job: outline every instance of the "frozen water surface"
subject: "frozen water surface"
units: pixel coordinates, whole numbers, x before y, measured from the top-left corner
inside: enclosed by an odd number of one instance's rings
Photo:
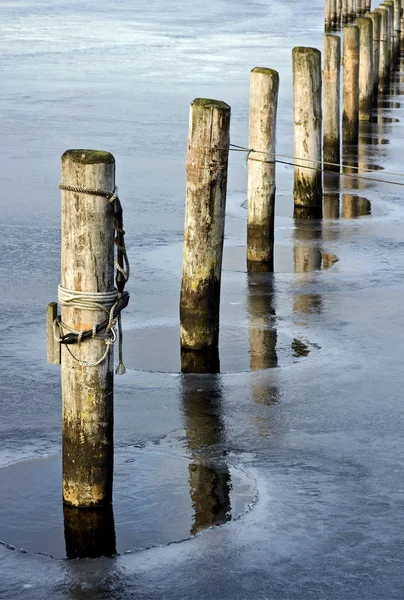
[[[404,92],[403,73],[396,73],[370,124],[362,127],[359,148],[344,149],[344,177],[327,176],[323,222],[292,221],[292,168],[277,165],[276,275],[247,277],[244,269],[246,174],[242,154],[231,155],[227,209],[225,267],[222,282],[222,364],[238,356],[239,366],[216,376],[180,376],[170,363],[165,369],[136,364],[137,332],[143,333],[151,362],[157,360],[146,333],[161,341],[160,359],[172,354],[178,315],[184,200],[184,171],[189,101],[198,96],[220,98],[232,105],[232,143],[247,143],[249,70],[257,65],[279,69],[281,81],[277,151],[292,154],[291,48],[296,45],[323,46],[323,2],[261,1],[172,2],[3,0],[0,45],[2,137],[0,171],[2,187],[0,237],[1,312],[0,447],[0,539],[9,545],[0,545],[0,597],[6,599],[250,599],[402,599],[404,542],[400,525],[404,508],[403,310],[404,277],[403,187],[352,177],[353,167],[379,169],[370,179],[395,179],[382,171],[402,171],[404,109],[400,98]],[[116,447],[115,524],[119,557],[89,560],[61,561],[36,553],[48,535],[63,548],[61,506],[51,505],[59,517],[44,509],[51,493],[56,495],[61,432],[59,369],[45,364],[44,317],[46,304],[56,297],[60,263],[59,157],[70,146],[107,149],[115,153],[132,269],[131,303],[124,316],[129,373],[116,381],[115,440]],[[138,539],[129,548],[156,547],[125,554],[119,546],[120,530]],[[30,496],[26,486],[38,475],[38,493]],[[118,508],[124,489],[133,500]],[[178,495],[178,501],[166,502],[165,491]]]

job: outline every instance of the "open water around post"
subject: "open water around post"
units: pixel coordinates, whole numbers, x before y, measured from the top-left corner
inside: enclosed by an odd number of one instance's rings
[[[179,374],[178,312],[184,208],[185,160],[189,104],[196,96],[222,99],[232,106],[231,142],[247,146],[249,70],[258,65],[278,69],[281,81],[277,149],[280,154],[293,155],[291,49],[298,44],[323,48],[323,2],[217,0],[213,2],[160,1],[4,0],[1,4],[0,66],[2,75],[1,112],[0,332],[0,598],[37,600],[160,599],[399,599],[403,598],[404,424],[403,389],[404,187],[349,177],[327,176],[323,221],[293,221],[293,168],[278,164],[275,276],[245,274],[246,172],[243,154],[230,154],[225,251],[221,309],[221,375],[183,376]],[[68,561],[61,557],[74,554],[75,516],[63,514],[60,495],[61,405],[59,367],[46,365],[44,320],[47,303],[56,299],[60,268],[60,156],[67,148],[107,149],[115,155],[132,271],[130,283],[131,302],[124,315],[126,376],[115,378],[115,482],[114,513],[105,515],[100,543],[115,557]],[[404,72],[394,74],[389,93],[381,98],[372,123],[362,127],[359,148],[343,151],[346,162],[380,170],[370,178],[391,179],[382,170],[403,172]]]

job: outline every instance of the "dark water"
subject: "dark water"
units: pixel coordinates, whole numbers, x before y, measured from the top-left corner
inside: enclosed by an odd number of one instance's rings
[[[404,428],[402,351],[404,272],[403,188],[372,180],[399,180],[386,172],[402,172],[404,79],[402,73],[395,74],[370,123],[362,127],[359,148],[345,148],[343,177],[327,176],[323,221],[293,221],[292,169],[282,164],[278,167],[275,277],[245,274],[246,172],[242,155],[231,156],[227,207],[225,265],[222,283],[222,374],[214,376],[179,376],[177,340],[184,200],[184,168],[189,102],[198,95],[223,99],[232,106],[232,143],[247,144],[249,70],[258,65],[278,69],[281,77],[278,152],[292,155],[291,47],[298,45],[322,46],[323,2],[261,1],[200,3],[118,0],[114,2],[3,1],[0,45],[2,136],[0,175],[2,181],[0,239],[1,311],[0,332],[0,539],[17,547],[0,546],[0,598],[9,599],[250,599],[402,599],[404,542],[400,526],[403,512]],[[64,554],[62,507],[57,504],[61,422],[59,369],[45,363],[44,320],[46,304],[56,298],[60,264],[59,158],[70,147],[99,147],[115,154],[132,270],[131,303],[124,317],[128,374],[116,380],[115,442],[116,450],[114,541],[111,532],[111,514],[103,521],[104,543],[120,551],[157,546],[107,559],[64,561],[35,553],[53,544],[56,557]],[[360,180],[355,170],[378,169]]]

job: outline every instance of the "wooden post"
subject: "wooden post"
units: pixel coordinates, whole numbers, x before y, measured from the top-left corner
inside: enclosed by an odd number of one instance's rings
[[[55,339],[53,325],[54,322],[57,317],[57,302],[53,302],[48,304],[47,311],[47,362],[50,364],[61,364],[61,350],[60,345]]]
[[[348,0],[348,9],[349,17],[348,21],[351,22],[355,20],[356,18],[356,0]]]
[[[265,68],[254,68],[250,75],[250,108],[249,131],[249,147],[259,152],[249,153],[248,166],[248,214],[247,237],[247,271],[256,271],[258,262],[262,270],[273,272],[274,250],[275,187],[275,164],[276,122],[279,80],[279,74],[275,71]]]
[[[372,20],[373,26],[373,88],[374,100],[376,100],[379,79],[380,61],[380,41],[381,21],[381,17],[380,13],[376,12],[369,12],[365,15]]]
[[[357,13],[358,17],[364,14],[365,12],[365,0],[357,0]]]
[[[394,28],[395,50],[395,54],[397,58],[399,56],[401,43],[400,44],[401,36],[401,20],[402,0],[394,0]]]
[[[343,76],[343,114],[342,135],[344,143],[356,144],[358,142],[359,100],[358,88],[359,84],[359,29],[355,26],[349,25],[344,27],[344,55],[343,59],[344,63]]]
[[[336,19],[336,27],[338,30],[341,26],[342,16],[342,8],[343,0],[337,0]]]
[[[381,6],[374,11],[379,14],[380,14],[381,18],[380,41],[380,51],[379,74],[378,90],[381,92],[385,91],[389,70],[389,54],[388,31],[388,22],[389,16],[387,7]]]
[[[322,127],[322,104],[321,93],[322,89],[321,74],[321,53],[318,49],[303,47],[295,47],[292,52],[293,62],[294,131],[294,155],[295,159],[294,178],[294,194],[295,216],[307,218],[318,218],[322,216],[322,198],[323,194],[321,165],[322,157],[321,139]]]
[[[332,28],[332,4],[331,0],[325,0],[325,31],[330,31]]]
[[[113,348],[97,366],[84,366],[84,363],[97,362],[105,353],[106,345],[102,339],[92,338],[77,344],[62,345],[63,479],[63,499],[66,504],[83,507],[94,507],[109,504],[112,500],[113,457]],[[70,191],[62,190],[62,248],[61,287],[79,292],[112,292],[114,288],[114,235],[112,207],[106,198]],[[115,159],[109,152],[85,150],[68,150],[62,157],[62,183],[71,186],[79,186],[113,192],[115,185]],[[62,304],[61,317],[63,323],[78,331],[86,330],[105,320],[105,312],[101,310],[91,310]]]
[[[388,53],[389,57],[388,62],[388,73],[392,70],[394,66],[394,0],[387,0],[381,5],[387,7],[388,13],[388,32],[387,36],[388,40]]]
[[[198,98],[191,102],[188,141],[186,200],[181,295],[180,299],[181,347],[192,350],[207,350],[218,347],[221,274],[224,232],[228,159],[229,145],[230,107],[226,103],[215,100]]]
[[[336,26],[337,22],[337,0],[331,0],[331,26],[333,30]]]
[[[349,8],[349,4],[348,0],[343,0],[342,13],[342,23],[343,25],[348,24],[348,23],[350,19]]]
[[[365,12],[370,12],[371,8],[371,0],[365,0]]]
[[[370,121],[372,112],[373,80],[373,25],[372,20],[366,17],[359,17],[357,20],[357,25],[359,29],[360,49],[359,74],[359,121]]]
[[[333,170],[339,172],[340,154],[340,83],[341,45],[339,36],[329,34],[324,36],[324,63],[323,78],[324,90],[323,94],[324,102],[324,133],[323,146],[324,166],[325,170]]]

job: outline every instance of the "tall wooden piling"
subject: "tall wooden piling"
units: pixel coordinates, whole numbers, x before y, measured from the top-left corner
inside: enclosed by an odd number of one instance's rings
[[[385,90],[388,78],[389,70],[389,53],[388,30],[388,26],[389,16],[387,7],[382,5],[374,11],[379,14],[380,14],[381,18],[380,39],[379,74],[378,90],[382,92]]]
[[[359,85],[359,29],[355,26],[349,25],[344,27],[344,42],[343,40],[344,53],[343,62],[344,66],[343,73],[343,110],[342,137],[344,143],[356,144],[358,140],[359,116],[359,93],[358,89]]]
[[[295,158],[294,179],[294,195],[295,215],[306,218],[321,217],[322,213],[322,174],[321,170],[322,152],[321,136],[322,130],[322,108],[321,53],[316,48],[296,47],[292,51],[293,66],[294,138],[294,154]]]
[[[103,361],[97,364],[105,353],[107,347],[103,339],[91,338],[79,343],[62,346],[63,480],[63,499],[66,504],[83,507],[93,507],[109,504],[112,499],[113,457],[113,351],[111,346]],[[112,207],[105,197],[62,189],[62,243],[61,286],[68,293],[81,296],[85,293],[105,293],[114,291],[114,233]],[[62,184],[81,187],[113,193],[115,186],[115,159],[109,152],[85,150],[68,150],[62,157]],[[87,330],[106,319],[105,312],[98,308],[90,310],[84,304],[72,305],[67,300],[61,307],[61,321],[76,331]]]
[[[332,0],[325,0],[325,12],[324,21],[325,31],[330,31],[332,28]]]
[[[341,52],[341,44],[339,36],[326,34],[324,37],[324,59],[323,82],[324,121],[323,144],[324,168],[327,170],[339,171],[340,155],[340,86]]]
[[[400,54],[401,41],[401,18],[402,4],[402,0],[394,0],[394,34],[395,48],[395,52],[396,58]]]
[[[279,82],[279,74],[275,71],[265,68],[254,68],[250,75],[250,107],[249,130],[249,148],[256,150],[248,155],[248,213],[247,236],[247,271],[256,271],[258,265],[258,269],[273,272],[274,254],[274,228],[275,206],[275,164],[276,122]]]
[[[359,29],[360,49],[359,74],[359,121],[370,121],[372,112],[373,84],[373,25],[372,20],[366,17],[359,17],[357,20],[357,25]]]
[[[388,35],[387,33],[388,45],[389,56],[388,63],[388,73],[394,68],[394,0],[386,0],[382,6],[387,8],[388,12]]]
[[[356,0],[348,0],[348,22],[351,22],[355,20],[356,18]]]
[[[342,18],[342,10],[343,0],[337,0],[336,15],[336,27],[338,30],[341,26]]]
[[[380,13],[376,12],[369,12],[365,15],[372,20],[373,26],[373,88],[374,100],[377,93],[379,79],[380,61],[380,41],[381,21],[381,17]]]
[[[365,12],[365,0],[357,0],[357,15],[358,17],[362,16]]]
[[[186,199],[181,294],[180,298],[181,348],[204,351],[218,346],[220,294],[225,215],[229,144],[230,106],[223,102],[215,100],[198,98],[191,103],[188,139]]]
[[[344,25],[348,24],[350,18],[349,11],[349,4],[348,0],[343,0],[342,9],[342,24]]]
[[[331,0],[331,25],[334,30],[337,25],[337,0]]]

